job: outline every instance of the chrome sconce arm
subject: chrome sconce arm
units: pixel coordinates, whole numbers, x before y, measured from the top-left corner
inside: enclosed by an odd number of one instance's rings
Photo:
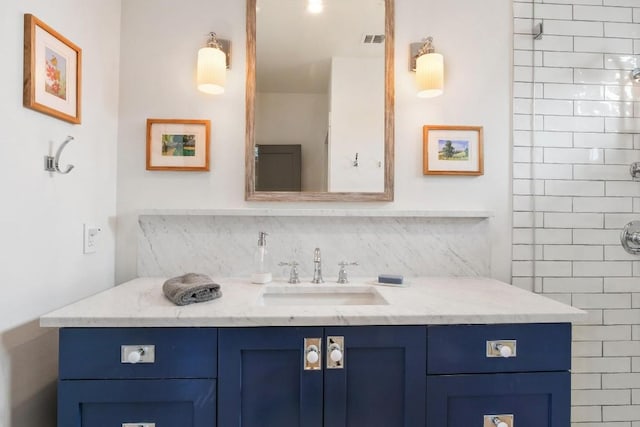
[[[60,157],[62,152],[66,145],[75,138],[69,135],[62,143],[59,147],[55,155],[56,156],[45,156],[45,171],[52,172],[57,172],[61,174],[68,174],[75,166],[69,163],[64,171],[60,169]]]

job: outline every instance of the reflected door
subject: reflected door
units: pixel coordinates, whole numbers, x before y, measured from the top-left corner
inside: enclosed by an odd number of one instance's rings
[[[287,144],[285,145],[256,145],[257,149],[256,164],[256,189],[259,191],[301,191],[301,144]]]

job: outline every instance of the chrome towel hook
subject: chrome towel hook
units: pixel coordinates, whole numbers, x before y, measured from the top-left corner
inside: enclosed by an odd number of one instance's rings
[[[67,166],[66,170],[62,171],[59,166],[60,157],[62,152],[65,147],[70,141],[74,140],[74,137],[68,136],[62,143],[59,147],[56,153],[55,157],[51,156],[45,156],[45,171],[53,172],[57,172],[63,174],[68,174],[74,167],[74,165],[70,164]]]

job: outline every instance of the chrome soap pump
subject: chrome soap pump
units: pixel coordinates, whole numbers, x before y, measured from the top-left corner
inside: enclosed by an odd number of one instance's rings
[[[272,281],[271,264],[270,256],[268,253],[266,245],[266,239],[267,233],[263,232],[259,232],[258,244],[254,259],[254,267],[253,272],[251,275],[251,282],[258,284],[265,284]]]

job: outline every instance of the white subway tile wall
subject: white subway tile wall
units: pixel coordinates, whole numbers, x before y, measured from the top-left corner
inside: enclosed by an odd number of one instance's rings
[[[513,252],[513,284],[586,310],[589,317],[573,327],[572,427],[640,427],[640,257],[627,254],[620,246],[619,237],[622,227],[631,220],[640,220],[640,182],[631,181],[629,164],[640,160],[640,84],[632,83],[630,71],[640,65],[640,0],[515,0],[514,8]],[[540,40],[533,41],[537,23],[543,23],[544,33]]]

